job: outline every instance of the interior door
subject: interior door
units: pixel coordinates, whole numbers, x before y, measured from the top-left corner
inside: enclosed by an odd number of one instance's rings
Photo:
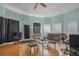
[[[8,23],[7,25],[8,20],[6,18],[2,17],[0,17],[0,43],[4,43],[7,42],[7,27]]]
[[[9,19],[5,18],[5,23],[4,21],[5,25],[5,29],[4,27],[5,33],[5,38],[4,42],[7,42],[8,38],[8,20]]]
[[[24,25],[24,37],[25,39],[29,39],[30,38],[29,33],[29,25]]]

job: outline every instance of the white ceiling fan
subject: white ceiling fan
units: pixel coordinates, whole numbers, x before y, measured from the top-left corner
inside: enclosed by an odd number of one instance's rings
[[[38,4],[39,4],[45,8],[48,6],[44,3],[35,3],[34,8],[32,9],[36,9]]]

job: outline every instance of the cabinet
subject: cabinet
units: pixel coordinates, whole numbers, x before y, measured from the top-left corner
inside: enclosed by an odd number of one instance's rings
[[[1,16],[0,19],[0,43],[2,43],[4,39],[4,29],[3,31],[4,27],[4,20]]]
[[[14,20],[2,17],[0,17],[0,44],[7,42],[11,42],[15,40],[14,39],[13,36],[15,32],[19,32],[19,21]]]

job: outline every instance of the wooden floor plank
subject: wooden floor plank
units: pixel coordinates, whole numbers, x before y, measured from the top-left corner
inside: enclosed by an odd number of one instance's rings
[[[57,50],[51,47],[47,47],[48,52],[49,50],[50,56],[59,56],[59,54]]]

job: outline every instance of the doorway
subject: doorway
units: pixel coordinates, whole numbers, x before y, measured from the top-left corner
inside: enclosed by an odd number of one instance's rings
[[[29,39],[30,38],[29,29],[29,25],[24,25],[24,37],[25,39]]]
[[[35,39],[40,39],[41,33],[41,24],[39,23],[33,23],[33,34],[35,35],[33,35]]]

